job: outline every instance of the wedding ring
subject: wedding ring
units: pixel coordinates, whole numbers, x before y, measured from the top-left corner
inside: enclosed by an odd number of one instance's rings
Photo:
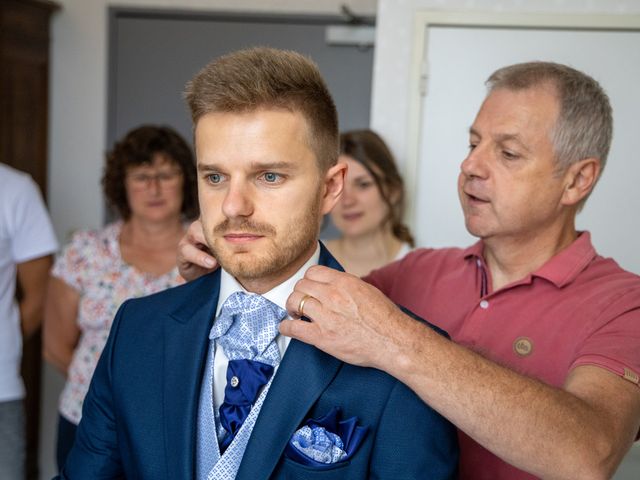
[[[311,295],[305,294],[300,301],[298,307],[298,312],[300,317],[304,316],[304,307],[305,303],[309,298],[313,298]]]

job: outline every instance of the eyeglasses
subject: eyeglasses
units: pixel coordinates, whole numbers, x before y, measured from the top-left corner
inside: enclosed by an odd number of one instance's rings
[[[129,179],[132,188],[139,190],[147,189],[157,182],[163,187],[175,187],[183,173],[179,170],[169,171],[159,172],[154,174],[142,173],[136,173],[128,174],[127,177]]]

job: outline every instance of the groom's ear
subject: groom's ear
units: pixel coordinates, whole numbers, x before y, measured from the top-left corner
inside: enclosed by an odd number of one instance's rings
[[[337,163],[337,164],[329,168],[324,176],[323,185],[323,192],[321,213],[324,215],[328,213],[332,210],[339,200],[344,188],[345,176],[348,168],[346,163]]]

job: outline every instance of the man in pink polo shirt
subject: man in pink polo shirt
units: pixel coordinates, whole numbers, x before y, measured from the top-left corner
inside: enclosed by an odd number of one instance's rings
[[[497,71],[488,79],[488,94],[470,130],[470,152],[460,167],[459,192],[467,229],[481,240],[467,249],[419,249],[402,260],[372,273],[365,283],[351,275],[312,266],[293,292],[287,304],[290,311],[303,310],[310,323],[297,320],[282,323],[281,333],[312,344],[347,362],[382,369],[407,384],[426,402],[458,426],[460,432],[461,478],[493,479],[560,478],[575,479],[610,478],[640,429],[640,277],[622,270],[613,260],[600,257],[592,246],[589,233],[575,230],[575,217],[593,189],[606,162],[612,135],[612,117],[608,98],[595,80],[567,66],[537,62],[510,66]],[[401,312],[391,301],[404,306],[449,332],[454,342],[448,341]],[[184,245],[181,251],[184,267],[189,260],[202,265],[205,257]]]

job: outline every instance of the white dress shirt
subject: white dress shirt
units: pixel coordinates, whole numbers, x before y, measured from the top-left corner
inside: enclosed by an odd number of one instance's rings
[[[320,252],[319,243],[315,252],[301,268],[288,279],[271,290],[262,295],[263,296],[280,307],[286,310],[286,302],[289,296],[292,292],[297,281],[302,279],[307,269],[312,266],[318,263]],[[229,360],[225,354],[223,348],[218,348],[218,342],[216,339],[216,346],[214,358],[214,377],[213,381],[214,395],[214,403],[217,411],[224,400],[224,393],[226,385],[226,373]],[[223,304],[230,295],[238,291],[248,293],[232,275],[222,269],[221,273],[220,292],[218,304],[216,312],[216,321],[219,316]],[[290,342],[291,338],[278,334],[276,338],[276,343],[282,360],[283,356]],[[274,372],[274,377],[277,372],[277,366]]]

